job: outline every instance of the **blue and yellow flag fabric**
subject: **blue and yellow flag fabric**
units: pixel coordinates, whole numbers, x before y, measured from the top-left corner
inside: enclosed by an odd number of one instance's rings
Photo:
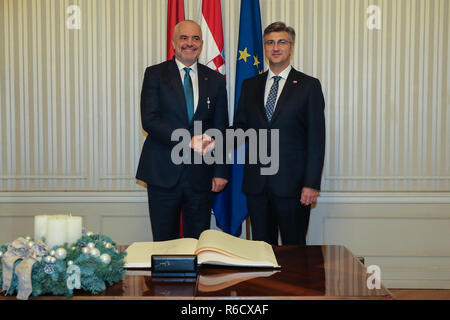
[[[262,38],[261,17],[259,0],[241,0],[239,35],[236,70],[235,91],[235,113],[237,107],[241,91],[241,87],[244,80],[263,72],[264,68],[264,62]],[[247,215],[246,197],[242,192],[243,169],[244,165],[242,159],[244,159],[245,147],[243,146],[235,150],[234,159],[235,163],[231,167],[231,172],[229,181],[224,191],[218,194],[215,199],[213,210],[216,217],[217,224],[223,231],[238,237],[242,231],[242,222],[246,219]]]

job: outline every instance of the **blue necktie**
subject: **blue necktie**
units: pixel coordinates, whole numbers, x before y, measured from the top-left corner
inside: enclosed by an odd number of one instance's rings
[[[193,89],[191,77],[190,78],[189,72],[192,68],[185,67],[184,69],[185,71],[184,82],[183,84],[186,101],[188,118],[190,124],[194,114],[194,106]]]
[[[278,91],[280,76],[276,76],[272,77],[274,81],[270,89],[267,101],[265,108],[268,121],[271,121],[272,116],[274,112],[274,109]]]

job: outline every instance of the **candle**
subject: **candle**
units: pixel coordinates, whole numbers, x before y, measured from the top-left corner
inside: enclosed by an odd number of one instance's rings
[[[62,245],[67,242],[70,245],[76,242],[82,235],[82,216],[52,215],[39,215],[35,217],[35,241],[41,240],[44,236],[49,249],[53,248],[56,245]]]
[[[42,239],[42,237],[47,237],[47,215],[37,215],[39,216],[35,216],[34,223],[34,237],[35,241],[43,240]]]
[[[72,215],[68,216],[67,227],[67,241],[69,245],[74,243],[79,239],[81,238],[82,234],[82,217],[80,216],[70,216]]]
[[[67,226],[68,216],[64,215],[55,215],[51,216],[48,216],[47,227],[47,244],[49,249],[53,248],[56,245],[63,245],[67,240]]]

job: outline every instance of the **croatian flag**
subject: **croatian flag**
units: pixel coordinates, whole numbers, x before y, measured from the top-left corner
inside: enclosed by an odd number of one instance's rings
[[[220,0],[203,0],[202,3],[200,23],[204,40],[202,52],[199,61],[203,64],[214,70],[215,70],[225,76],[224,42],[223,37],[221,5]]]
[[[204,41],[201,55],[199,58],[199,62],[220,73],[225,76],[225,70],[224,47],[222,23],[221,7],[220,0],[203,0],[202,3],[200,19],[199,23],[201,27]],[[216,218],[216,224],[225,232],[230,233],[230,229],[228,225],[230,218],[231,211],[229,209],[230,200],[225,196],[224,191],[217,194],[216,193],[212,210]]]

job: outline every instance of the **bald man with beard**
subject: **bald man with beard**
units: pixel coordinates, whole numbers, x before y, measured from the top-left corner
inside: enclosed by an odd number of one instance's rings
[[[228,173],[226,164],[191,163],[176,164],[171,157],[172,149],[181,141],[172,141],[172,133],[177,129],[186,129],[191,133],[190,154],[179,155],[194,160],[194,152],[205,153],[203,148],[193,150],[196,142],[211,138],[203,134],[194,138],[194,121],[201,121],[203,133],[209,129],[217,129],[224,132],[228,124],[227,96],[225,79],[221,74],[199,63],[198,58],[201,52],[203,44],[201,28],[195,21],[185,20],[175,25],[173,43],[176,55],[173,59],[147,68],[144,77],[141,96],[141,115],[142,127],[148,134],[144,143],[137,171],[136,178],[147,183],[148,199],[152,232],[154,241],[161,241],[179,238],[179,226],[180,212],[183,212],[183,232],[185,237],[198,238],[201,232],[210,228],[211,209],[214,192],[221,192],[227,183]]]

